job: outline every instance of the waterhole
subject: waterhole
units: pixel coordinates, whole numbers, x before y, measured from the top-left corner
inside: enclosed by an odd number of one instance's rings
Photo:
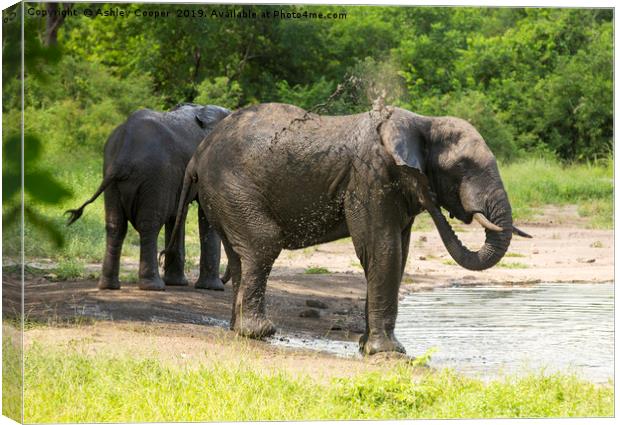
[[[548,283],[529,286],[457,286],[410,294],[400,302],[396,331],[397,337],[411,356],[419,356],[433,349],[430,365],[436,367],[449,367],[463,373],[484,379],[491,379],[506,374],[522,374],[533,372],[553,373],[557,372],[572,373],[594,382],[605,383],[613,377],[614,347],[613,283],[583,284],[560,284]],[[291,347],[308,348],[327,352],[340,356],[357,356],[357,343],[283,335],[272,339],[272,343]]]

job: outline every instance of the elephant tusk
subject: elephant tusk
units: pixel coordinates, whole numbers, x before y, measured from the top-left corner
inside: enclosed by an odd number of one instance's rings
[[[512,231],[512,233],[525,238],[532,238],[532,236],[526,233],[519,229],[515,226],[513,226]]]
[[[502,232],[503,230],[502,228],[494,224],[487,219],[482,213],[478,212],[473,214],[473,218],[483,227],[486,229],[497,232]]]

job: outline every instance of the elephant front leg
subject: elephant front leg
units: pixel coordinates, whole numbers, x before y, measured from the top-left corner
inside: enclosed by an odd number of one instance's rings
[[[188,286],[188,281],[184,273],[185,255],[185,234],[184,223],[179,230],[177,237],[177,249],[171,252],[165,256],[164,265],[164,279],[165,285],[172,286]],[[165,226],[165,241],[166,247],[169,245],[172,233],[174,227],[175,219],[170,219]]]
[[[140,232],[140,253],[139,276],[139,288],[143,290],[154,290],[161,291],[165,290],[165,285],[159,274],[157,258],[157,237],[161,226],[150,225],[152,226],[141,226]]]
[[[375,205],[360,202],[352,196],[347,199],[345,211],[348,225],[356,253],[364,269],[367,282],[366,313],[366,330],[360,339],[360,351],[366,355],[370,355],[381,352],[405,352],[404,348],[396,338],[394,332],[398,308],[398,295],[403,269],[403,245],[402,230],[396,227],[398,216],[387,214]]]
[[[219,236],[212,225],[209,224],[206,216],[200,206],[198,210],[200,241],[201,245],[200,264],[200,272],[199,277],[194,286],[199,289],[206,289],[224,291],[224,285],[219,275],[219,269],[221,253],[221,241]]]
[[[405,353],[405,349],[395,337],[394,332],[398,309],[398,297],[401,275],[401,250],[399,239],[398,243],[389,243],[390,247],[386,249],[374,249],[367,257],[365,265],[368,284],[367,299],[367,334],[360,342],[360,348],[363,353],[369,355],[381,352],[396,352]]]
[[[381,273],[377,276],[375,275],[377,264],[371,269],[365,267],[368,287],[365,306],[366,328],[365,332],[360,339],[360,351],[366,354],[372,354],[383,351],[393,351],[405,353],[405,349],[394,336],[394,331],[397,315],[399,287],[402,280],[409,250],[409,244],[413,219],[400,234],[400,267],[398,276]],[[390,252],[383,252],[387,254],[383,260],[379,260],[379,270],[384,263],[387,270],[397,270],[396,264],[398,257],[398,243],[395,241]],[[377,302],[376,293],[383,290],[385,287],[385,303]],[[374,308],[373,309],[375,318],[370,319],[369,308],[369,300],[372,296]],[[371,338],[369,344],[369,335],[374,333],[375,338]],[[371,331],[371,321],[374,325],[375,331]],[[383,322],[377,317],[377,310],[380,317],[384,318]],[[382,277],[387,280],[381,282]],[[376,322],[380,322],[378,327]]]

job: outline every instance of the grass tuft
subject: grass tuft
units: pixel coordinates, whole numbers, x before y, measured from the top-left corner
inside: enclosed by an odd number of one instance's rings
[[[501,260],[496,266],[496,267],[508,269],[526,269],[530,267],[526,264],[518,262],[508,262]]]
[[[304,274],[329,274],[331,273],[327,268],[323,267],[310,267],[304,270]]]

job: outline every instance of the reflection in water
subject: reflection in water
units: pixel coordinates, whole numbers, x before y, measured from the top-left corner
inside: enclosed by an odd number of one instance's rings
[[[484,286],[443,288],[409,295],[400,303],[396,334],[410,355],[419,355],[434,347],[438,349],[432,357],[431,365],[452,367],[459,371],[483,377],[493,377],[503,373],[516,373],[544,368],[546,372],[573,371],[585,378],[598,382],[605,382],[613,376],[613,283],[602,284],[543,284],[531,287]]]

